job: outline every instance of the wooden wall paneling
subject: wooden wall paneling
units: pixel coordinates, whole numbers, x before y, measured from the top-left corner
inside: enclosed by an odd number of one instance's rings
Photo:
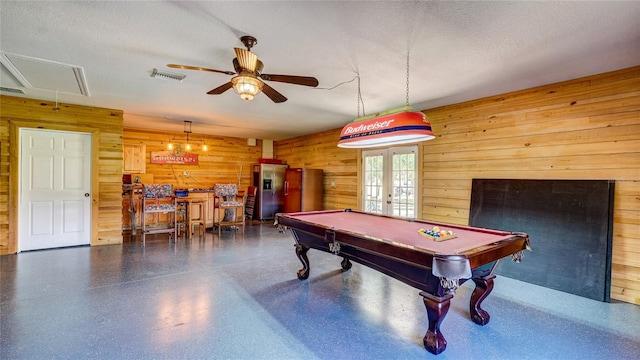
[[[0,96],[1,116],[0,140],[2,144],[2,156],[0,156],[0,197],[8,199],[0,204],[0,231],[0,250],[0,254],[8,254],[17,252],[18,166],[18,128],[37,128],[55,130],[83,132],[92,134],[92,236],[91,245],[122,243],[120,207],[113,205],[113,199],[121,194],[121,182],[122,142],[122,111],[118,110],[89,107],[67,104],[58,104],[59,111],[52,110],[55,104],[45,101],[7,96]]]
[[[9,225],[10,221],[9,214],[9,171],[10,167],[9,146],[9,119],[0,115],[0,255],[10,253],[9,248]]]
[[[640,202],[640,189],[623,190],[628,187],[620,183],[638,184],[640,177],[638,164],[639,160],[640,113],[638,103],[640,68],[634,68],[511,93],[425,111],[431,121],[438,139],[421,144],[423,219],[463,224],[468,224],[471,178],[574,179],[618,179],[615,204],[626,207],[614,209],[614,249],[612,279],[612,298],[639,304],[640,268],[633,261],[637,256],[638,242],[640,209],[627,204]],[[343,153],[347,156],[344,169],[332,159],[343,150],[335,147],[339,133],[338,129],[314,135],[275,142],[276,156],[295,167],[311,167],[322,161],[327,173],[339,169],[346,176],[334,177],[339,191],[326,188],[330,181],[325,181],[325,208],[357,207],[359,183],[359,152],[351,150]]]
[[[612,298],[639,304],[640,267],[636,263],[640,229],[640,167],[640,101],[640,66],[617,71],[426,110],[437,138],[421,144],[422,180],[422,219],[465,224],[468,220],[471,178],[592,179],[609,179],[617,181],[615,197]],[[321,168],[325,171],[324,190],[324,209],[358,208],[359,170],[359,150],[336,148],[340,128],[315,134],[274,142],[274,154],[293,167]],[[259,157],[261,146],[247,147],[245,139],[239,140],[207,137],[208,145],[218,149],[200,157],[203,166],[156,166],[151,172],[160,179],[153,182],[176,182],[185,185],[196,183],[191,179],[180,178],[182,171],[187,170],[200,182],[208,184],[236,178],[238,165],[254,163]],[[26,109],[19,103],[3,104],[3,126],[0,131],[0,180],[8,179],[10,159],[4,150],[9,148],[4,110],[27,112],[32,120],[51,118],[49,110],[36,106]],[[146,143],[148,158],[150,149],[163,150],[171,137],[181,137],[182,133],[167,133],[125,129],[125,141]],[[6,228],[7,209],[0,203],[0,230]],[[246,165],[241,175],[243,187],[250,183],[250,166]],[[78,115],[94,115],[101,109],[82,108]],[[8,189],[0,184],[0,199],[8,195]],[[65,119],[61,126],[74,126],[72,119]],[[5,241],[0,231],[0,252]],[[107,141],[108,135],[100,135]]]
[[[318,133],[274,142],[274,153],[277,158],[286,162],[292,168],[310,168],[323,169],[324,173],[323,189],[324,193],[323,208],[328,209],[358,208],[358,150],[337,148],[337,144],[341,129],[335,129]]]
[[[614,208],[613,263],[611,295],[613,299],[640,304],[640,265],[637,261],[640,242],[640,118],[640,66],[613,72],[442,107],[425,111],[432,124],[436,139],[421,144],[425,169],[422,174],[423,195],[422,200],[423,219],[467,224],[471,182],[473,178],[556,179],[604,179],[616,181]],[[531,244],[535,249],[535,238]]]
[[[640,298],[640,256],[640,181],[618,181],[616,185],[616,192],[614,202],[613,254],[612,278],[611,297],[619,300],[633,303],[637,303]]]
[[[181,132],[173,132],[125,127],[123,131],[123,142],[130,144],[144,144],[146,148],[145,159],[146,174],[152,174],[154,183],[164,183],[171,184],[176,188],[208,188],[217,183],[238,183],[238,176],[240,175],[240,189],[246,189],[251,183],[251,165],[257,163],[261,155],[261,140],[254,146],[247,146],[247,139],[239,138],[230,138],[201,134],[191,134],[189,138],[195,140],[194,144],[203,144],[198,140],[203,140],[209,149],[205,152],[197,148],[195,152],[199,155],[199,165],[150,164],[150,155],[152,151],[165,151],[171,139],[186,139],[186,135]]]

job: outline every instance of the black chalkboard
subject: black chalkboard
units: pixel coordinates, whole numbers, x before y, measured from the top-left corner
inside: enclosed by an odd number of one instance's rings
[[[508,259],[501,261],[496,269],[496,274],[601,301],[610,302],[611,256],[614,182],[606,180],[525,180],[503,179],[473,179],[469,222],[471,226],[529,233],[532,251],[525,252],[525,259],[520,263],[514,263]]]

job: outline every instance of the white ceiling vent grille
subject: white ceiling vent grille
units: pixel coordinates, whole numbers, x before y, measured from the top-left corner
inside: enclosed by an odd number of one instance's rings
[[[170,71],[160,70],[159,70],[155,68],[152,70],[151,77],[158,78],[160,78],[170,80],[174,80],[182,82],[186,77],[186,75],[169,72]]]
[[[14,88],[4,87],[0,87],[0,92],[4,92],[14,94],[25,94],[25,92],[23,90]]]
[[[73,65],[30,57],[6,53],[0,54],[0,62],[15,78],[23,87],[61,92],[78,95],[90,96],[83,68]]]

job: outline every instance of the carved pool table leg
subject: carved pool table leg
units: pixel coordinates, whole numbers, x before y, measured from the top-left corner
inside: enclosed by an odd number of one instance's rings
[[[344,271],[345,271],[349,270],[352,266],[352,264],[348,258],[347,257],[343,257],[343,259],[341,262],[341,266]]]
[[[423,342],[425,349],[434,354],[439,354],[445,350],[447,343],[444,337],[440,331],[440,326],[450,307],[450,299],[454,296],[451,294],[445,295],[444,297],[440,297],[424,292],[420,292],[427,311],[429,327],[423,339]]]
[[[470,300],[470,314],[473,322],[480,325],[485,325],[490,321],[490,316],[488,312],[481,308],[481,304],[484,300],[491,292],[494,286],[494,278],[497,276],[492,274],[487,276],[479,278],[474,278],[472,279],[476,285]]]
[[[296,254],[299,259],[302,263],[303,267],[302,269],[298,270],[297,275],[300,280],[304,280],[308,278],[310,271],[309,261],[307,255],[309,248],[299,244],[295,244]]]

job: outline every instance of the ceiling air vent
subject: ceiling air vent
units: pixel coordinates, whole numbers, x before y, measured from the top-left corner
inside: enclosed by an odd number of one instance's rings
[[[25,94],[25,92],[24,91],[20,89],[4,87],[0,87],[0,92],[3,92],[15,94]]]
[[[83,68],[75,65],[66,64],[49,60],[14,54],[6,53],[0,53],[0,62],[13,76],[23,87],[53,91],[59,91],[65,93],[77,95],[90,96]]]
[[[158,78],[166,79],[170,80],[174,80],[182,82],[186,77],[186,75],[174,73],[154,68],[151,74],[151,77]]]

